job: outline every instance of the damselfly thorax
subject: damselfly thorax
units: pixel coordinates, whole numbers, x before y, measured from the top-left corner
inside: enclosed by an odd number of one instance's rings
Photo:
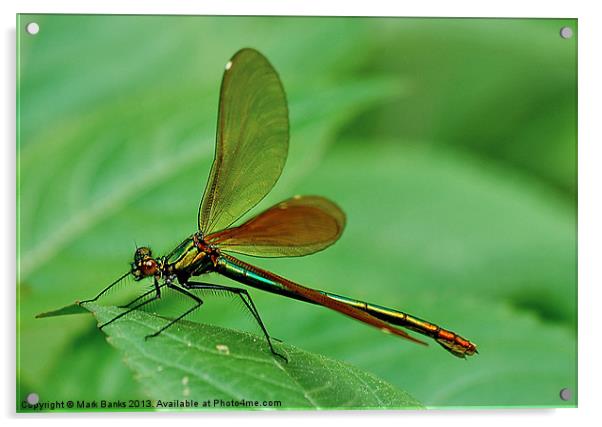
[[[199,276],[208,272],[216,267],[220,254],[219,249],[212,245],[206,243],[201,232],[197,232],[187,238],[183,241],[172,251],[168,255],[157,258],[153,257],[151,249],[147,247],[143,247],[137,248],[134,257],[131,273],[136,280],[141,280],[147,277],[153,277],[157,280],[170,280],[177,279],[180,284],[186,283],[191,276]]]

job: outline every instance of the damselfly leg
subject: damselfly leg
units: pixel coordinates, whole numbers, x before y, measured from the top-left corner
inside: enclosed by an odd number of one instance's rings
[[[121,313],[110,320],[99,326],[101,330],[108,325],[121,318],[138,309],[139,309],[148,304],[159,299],[160,299],[161,295],[159,289],[165,285],[158,285],[155,281],[155,288],[154,288],[138,297],[134,300],[127,304],[124,308],[129,308],[129,309]],[[135,304],[138,301],[144,298],[153,293],[155,294],[150,298],[139,303]]]
[[[201,306],[203,302],[199,297],[184,289],[176,285],[169,281],[166,281],[166,286],[170,289],[177,291],[188,297],[194,301],[195,305],[177,317],[171,320],[171,321],[156,332],[152,334],[145,336],[145,340],[155,337],[159,335],[164,331],[182,319],[189,314],[193,312]]]
[[[273,346],[272,339],[269,334],[249,293],[245,289],[220,285],[218,285],[200,282],[192,282],[190,281],[182,285],[187,289],[204,290],[214,290],[227,292],[239,296],[260,327],[267,341],[271,352],[288,363],[288,359],[283,355],[277,352]]]
[[[79,302],[80,305],[83,304],[97,301],[101,296],[105,294],[116,285],[118,284],[130,274],[130,272],[127,272],[109,285],[93,298]]]

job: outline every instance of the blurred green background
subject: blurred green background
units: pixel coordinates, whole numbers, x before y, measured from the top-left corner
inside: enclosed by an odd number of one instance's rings
[[[149,244],[158,255],[167,252],[196,229],[197,210],[212,159],[220,81],[224,64],[240,48],[250,46],[263,52],[279,72],[290,102],[291,148],[282,178],[260,208],[295,194],[321,194],[334,200],[348,213],[348,226],[340,242],[322,253],[298,259],[253,259],[259,265],[306,285],[405,310],[459,332],[479,345],[480,354],[466,361],[451,356],[435,344],[423,349],[326,310],[257,291],[251,293],[272,335],[301,348],[352,363],[411,393],[425,405],[436,407],[491,406],[576,406],[577,273],[576,242],[577,20],[199,17],[23,15],[18,17],[18,365],[17,380],[18,400],[35,390],[43,400],[133,398],[144,394],[117,352],[106,343],[90,315],[35,320],[35,314],[93,296],[127,269],[136,244]],[[219,325],[236,316],[249,319],[242,309],[226,309],[227,301],[216,301],[203,309],[204,320]],[[31,20],[40,23],[40,33],[31,37],[23,28]],[[558,36],[562,26],[571,26],[576,36],[567,40]],[[558,391],[571,387],[573,399],[563,402]]]

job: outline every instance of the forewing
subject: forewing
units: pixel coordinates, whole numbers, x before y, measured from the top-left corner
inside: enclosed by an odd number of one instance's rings
[[[228,63],[223,77],[220,94],[215,155],[208,181],[199,210],[199,229],[205,234],[227,228],[264,198],[277,181],[282,171],[288,152],[289,126],[287,103],[283,87],[275,70],[263,55],[252,49],[243,49],[236,53]]]
[[[275,205],[239,226],[218,232],[204,237],[207,243],[216,245],[221,249],[227,251],[262,257],[277,257],[302,256],[317,252],[329,246],[339,238],[343,231],[345,224],[345,215],[337,205],[325,198],[317,196],[297,196]]]

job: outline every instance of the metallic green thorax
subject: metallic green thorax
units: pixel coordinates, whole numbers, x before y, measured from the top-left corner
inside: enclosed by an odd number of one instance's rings
[[[198,241],[194,235],[185,240],[168,255],[164,259],[166,273],[170,274],[174,274],[181,280],[186,281],[190,276],[199,275],[207,271],[211,263],[210,259],[207,255],[197,243]]]

